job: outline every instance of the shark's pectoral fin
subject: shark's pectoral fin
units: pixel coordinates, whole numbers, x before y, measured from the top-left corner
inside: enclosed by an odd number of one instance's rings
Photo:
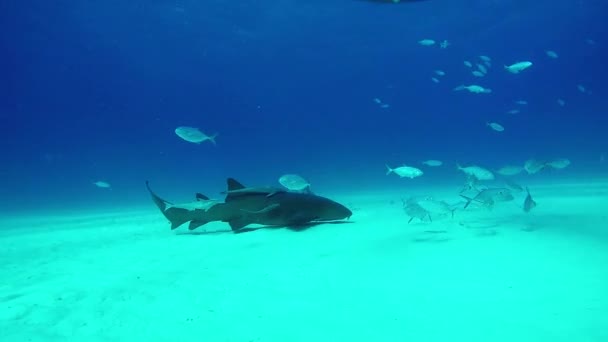
[[[232,230],[232,231],[236,232],[241,230],[247,225],[251,223],[251,221],[247,220],[244,218],[238,218],[228,222]]]
[[[189,230],[193,230],[199,227],[208,223],[210,221],[202,220],[192,220],[194,221],[190,221],[188,228]]]
[[[260,214],[267,213],[279,207],[281,205],[277,203],[274,204],[268,205],[268,206],[262,209],[257,211],[253,211],[242,209],[241,210],[249,214]]]

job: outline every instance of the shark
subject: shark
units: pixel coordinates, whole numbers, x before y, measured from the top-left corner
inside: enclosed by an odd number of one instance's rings
[[[200,193],[195,196],[197,202],[204,202],[200,205],[175,205],[170,202],[159,197],[151,188],[147,180],[146,186],[154,202],[161,212],[171,223],[171,229],[175,229],[188,222],[188,229],[193,230],[210,222],[220,221],[228,223],[234,233],[245,231],[246,226],[253,224],[280,227],[301,227],[312,224],[327,222],[349,220],[353,212],[343,205],[328,198],[310,193],[292,192],[280,188],[266,187],[247,187],[233,178],[228,178],[224,202],[215,201]]]

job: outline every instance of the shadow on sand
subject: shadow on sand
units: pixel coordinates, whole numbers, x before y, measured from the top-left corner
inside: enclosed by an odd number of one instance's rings
[[[310,228],[321,225],[329,225],[350,224],[355,223],[352,221],[332,221],[328,222],[312,222],[304,224],[299,225],[283,226],[262,226],[250,228],[243,228],[237,231],[233,231],[228,229],[224,230],[204,231],[184,231],[176,232],[176,235],[209,235],[231,233],[238,234],[250,232],[262,229],[280,229],[285,228],[292,231],[297,232],[308,230]]]

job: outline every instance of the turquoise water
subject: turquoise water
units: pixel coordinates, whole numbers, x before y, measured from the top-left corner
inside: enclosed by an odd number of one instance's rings
[[[0,24],[4,82],[0,82],[0,122],[3,153],[0,171],[0,337],[2,341],[127,340],[239,341],[444,340],[608,341],[606,250],[607,166],[606,36],[605,1],[422,1],[394,4],[362,0],[254,2],[207,1],[50,2],[3,2]],[[185,226],[173,231],[146,191],[145,180],[163,198],[176,203],[193,202],[197,192],[222,202],[228,176],[250,187],[280,187],[279,176],[293,173],[306,178],[313,192],[344,204],[354,213],[345,224],[321,224],[302,231],[266,228],[234,235],[226,222],[212,222],[190,232]],[[491,171],[493,180],[479,180],[466,192],[468,165]],[[183,125],[217,138],[196,143],[175,133]],[[387,166],[420,169],[414,178],[386,175]],[[474,200],[465,210],[466,198],[507,187],[509,192]],[[265,214],[277,208],[263,205],[238,211]],[[525,213],[526,186],[537,206]],[[517,175],[504,175],[506,166],[517,169]],[[424,162],[439,159],[439,167]]]

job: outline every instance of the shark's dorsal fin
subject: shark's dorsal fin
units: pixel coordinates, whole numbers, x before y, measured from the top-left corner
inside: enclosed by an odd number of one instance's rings
[[[230,191],[244,189],[245,187],[245,186],[233,178],[228,178],[227,181],[227,190]]]
[[[232,194],[229,192],[233,191],[237,191],[240,190],[245,189],[245,186],[233,178],[228,178],[227,181],[227,195],[225,201],[228,201],[232,199],[236,194]]]

